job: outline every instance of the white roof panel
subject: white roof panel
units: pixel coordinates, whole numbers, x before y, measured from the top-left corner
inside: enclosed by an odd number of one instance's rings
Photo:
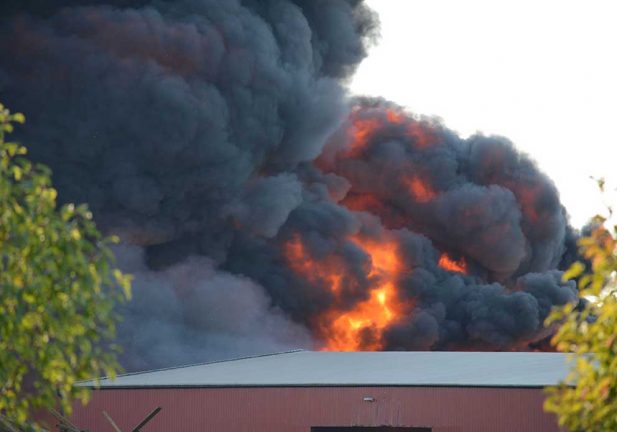
[[[540,387],[556,384],[565,378],[567,373],[566,355],[558,353],[514,352],[330,352],[293,351],[281,353],[186,366],[122,375],[113,380],[101,379],[101,388],[120,387],[232,387],[271,386],[473,386],[496,387]],[[80,383],[85,386],[95,386],[94,380]]]

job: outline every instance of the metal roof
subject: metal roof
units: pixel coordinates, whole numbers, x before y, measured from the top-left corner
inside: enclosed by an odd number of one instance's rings
[[[515,352],[318,352],[301,350],[273,354],[121,375],[114,380],[100,379],[101,388],[179,387],[243,387],[266,386],[452,386],[509,387],[540,387],[556,384],[567,376],[566,354],[557,353]],[[96,386],[96,381],[85,381],[78,385],[91,387]]]

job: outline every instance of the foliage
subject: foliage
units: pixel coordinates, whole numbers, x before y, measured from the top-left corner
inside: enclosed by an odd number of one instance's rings
[[[114,239],[102,238],[86,205],[56,205],[56,190],[51,186],[50,171],[46,166],[32,163],[25,158],[26,148],[14,142],[5,142],[5,135],[13,131],[13,124],[25,122],[23,114],[12,114],[0,104],[0,236],[0,420],[24,428],[33,409],[56,407],[69,413],[73,398],[87,400],[88,390],[74,386],[76,381],[105,374],[112,376],[119,367],[115,358],[116,347],[107,343],[114,336],[116,315],[114,305],[130,294],[130,278],[113,268],[113,257],[107,245]]]
[[[572,367],[565,384],[547,389],[549,396],[544,404],[546,410],[557,414],[560,425],[570,432],[603,431],[617,431],[617,225],[610,228],[607,219],[599,216],[594,219],[595,226],[590,235],[579,240],[579,246],[582,256],[588,260],[591,267],[589,272],[583,263],[577,262],[565,273],[564,278],[580,278],[578,283],[581,296],[589,301],[584,307],[575,309],[573,305],[568,305],[555,311],[548,317],[547,324],[560,322],[560,326],[552,341],[559,351],[572,353]],[[601,188],[605,185],[599,182]]]

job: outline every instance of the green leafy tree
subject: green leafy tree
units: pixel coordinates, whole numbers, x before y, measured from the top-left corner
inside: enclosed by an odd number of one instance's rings
[[[557,414],[560,425],[570,432],[617,432],[617,284],[616,280],[617,266],[617,226],[610,227],[607,218],[597,216],[594,221],[595,226],[590,235],[579,240],[580,253],[591,263],[589,271],[582,262],[577,262],[564,274],[564,278],[577,278],[581,296],[588,300],[584,308],[576,308],[571,304],[555,310],[549,317],[547,323],[560,325],[553,339],[553,343],[559,351],[572,353],[571,370],[565,382],[560,385],[547,390],[549,395],[545,403],[546,410]],[[600,180],[600,189],[604,186]],[[609,215],[613,214],[609,207]]]
[[[36,409],[57,408],[69,413],[73,399],[87,400],[88,390],[74,385],[78,380],[104,375],[113,376],[119,367],[115,357],[117,347],[109,343],[114,338],[116,315],[114,304],[130,296],[130,279],[113,267],[113,256],[108,247],[114,239],[102,237],[92,220],[92,215],[85,205],[75,206],[71,204],[59,206],[56,201],[56,190],[52,187],[50,170],[45,166],[32,163],[25,158],[26,148],[14,142],[5,142],[5,136],[12,131],[14,123],[25,123],[23,114],[12,114],[0,103],[0,427],[26,429],[39,428],[29,417]]]

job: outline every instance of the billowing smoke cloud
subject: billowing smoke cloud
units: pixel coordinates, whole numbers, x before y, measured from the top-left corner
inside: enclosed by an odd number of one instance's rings
[[[124,246],[115,249],[116,256],[124,271],[130,272],[134,276],[133,289],[133,300],[123,308],[123,321],[118,341],[124,348],[122,363],[129,369],[140,370],[157,365],[174,365],[233,357],[239,354],[251,354],[282,351],[293,347],[311,349],[313,345],[308,329],[291,321],[280,311],[270,305],[270,300],[264,289],[249,279],[217,270],[209,258],[193,256],[160,272],[148,269],[144,262],[143,249],[137,246]]]
[[[357,2],[337,1],[298,2],[280,1],[182,0],[150,3],[138,9],[118,8],[109,5],[62,8],[47,18],[19,14],[2,27],[0,83],[3,97],[15,108],[28,113],[31,126],[23,139],[30,143],[32,156],[49,164],[55,172],[55,181],[65,201],[88,202],[104,227],[121,231],[128,240],[152,247],[148,256],[154,266],[169,264],[189,252],[221,255],[229,238],[230,212],[221,211],[233,202],[240,223],[246,218],[238,199],[254,203],[253,194],[280,192],[291,201],[272,206],[275,220],[298,201],[284,180],[260,180],[255,177],[276,176],[318,156],[326,138],[338,125],[347,110],[338,78],[346,76],[364,55],[362,33],[372,30],[371,14]],[[270,209],[261,206],[262,220]],[[273,226],[255,229],[271,233]],[[259,180],[261,185],[245,186]]]
[[[183,297],[177,295],[178,273],[201,266],[198,256],[209,256],[209,272],[226,261],[228,250],[238,230],[263,238],[274,238],[292,210],[301,204],[303,186],[295,172],[299,164],[318,157],[326,140],[347,115],[348,106],[341,83],[365,55],[366,47],[375,33],[375,16],[358,0],[159,0],[29,0],[2,2],[0,33],[0,98],[13,109],[27,113],[28,124],[19,137],[29,148],[32,157],[51,166],[62,201],[89,203],[100,227],[143,249],[149,269],[127,266],[137,272],[136,293],[121,331],[127,349],[125,364],[159,366],[183,359],[193,361],[207,357],[250,353],[265,340],[256,328],[233,340],[231,331],[224,337],[203,323],[195,323]],[[206,280],[193,286],[219,286],[220,294],[198,296],[203,316],[214,315],[217,310],[246,308],[244,316],[234,313],[216,315],[222,329],[250,328],[254,319],[284,325],[284,320],[263,305],[257,286],[244,279],[195,271]],[[305,338],[283,342],[282,328],[260,347],[264,352],[277,347],[307,346]],[[159,310],[168,299],[168,314]],[[185,353],[169,354],[174,348]],[[158,317],[147,318],[156,309]],[[271,322],[264,316],[272,312]]]
[[[359,100],[348,120],[332,138],[316,162],[297,171],[305,186],[303,203],[294,210],[274,241],[237,236],[226,265],[232,271],[251,276],[268,288],[275,303],[297,320],[306,323],[330,349],[523,349],[548,334],[542,325],[552,306],[576,300],[574,283],[562,283],[559,268],[570,262],[573,234],[554,185],[526,155],[518,153],[507,139],[477,135],[463,140],[434,120],[414,118],[395,105],[379,100]]]
[[[373,100],[349,101],[343,85],[363,57],[376,32],[376,18],[360,0],[35,0],[4,2],[0,12],[0,99],[28,116],[28,126],[19,134],[34,158],[51,166],[62,201],[88,202],[104,231],[119,234],[125,243],[117,252],[120,266],[136,274],[134,300],[124,308],[119,340],[125,347],[123,362],[130,370],[296,347],[339,349],[521,349],[547,335],[541,324],[551,306],[574,300],[574,287],[561,282],[558,270],[573,258],[566,250],[574,238],[554,186],[525,155],[519,155],[504,138],[477,136],[464,140],[434,121],[419,121],[388,102]]]

